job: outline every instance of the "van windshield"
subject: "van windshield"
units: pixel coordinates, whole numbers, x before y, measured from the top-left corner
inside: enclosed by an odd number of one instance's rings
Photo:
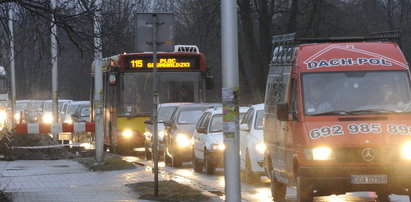
[[[411,112],[411,98],[409,76],[406,71],[357,71],[355,72],[338,72],[316,73],[307,73],[302,75],[302,84],[304,111],[306,115],[342,115],[388,113],[407,113]]]

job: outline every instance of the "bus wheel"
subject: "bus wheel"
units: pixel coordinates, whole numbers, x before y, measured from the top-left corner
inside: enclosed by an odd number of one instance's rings
[[[192,162],[194,171],[197,173],[201,172],[203,168],[203,163],[195,157],[194,150],[193,148],[192,158]]]
[[[152,154],[149,149],[147,145],[145,143],[145,159],[147,160],[151,160],[152,158]]]
[[[313,190],[308,187],[303,183],[301,181],[301,177],[297,177],[297,202],[313,202]]]
[[[272,196],[274,201],[281,201],[285,199],[286,191],[287,186],[284,184],[278,181],[275,177],[274,173],[271,173],[271,190]]]
[[[246,156],[245,169],[245,182],[249,184],[253,184],[257,183],[260,179],[260,176],[252,171],[252,168],[248,152]]]

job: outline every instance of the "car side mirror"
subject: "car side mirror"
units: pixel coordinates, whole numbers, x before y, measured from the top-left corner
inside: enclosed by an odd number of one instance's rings
[[[153,124],[152,120],[148,119],[149,120],[145,120],[144,123],[148,125],[152,125]]]
[[[197,133],[206,133],[206,128],[200,127],[196,129],[197,131]]]
[[[249,131],[250,129],[248,126],[248,124],[241,124],[240,126],[240,130],[245,131]]]
[[[288,121],[289,119],[288,104],[283,102],[279,103],[278,102],[277,109],[277,116],[278,120],[283,121]]]
[[[168,127],[172,127],[172,122],[170,121],[166,121],[165,120],[164,125]]]

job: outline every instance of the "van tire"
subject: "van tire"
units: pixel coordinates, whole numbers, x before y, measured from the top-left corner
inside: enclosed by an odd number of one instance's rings
[[[198,159],[196,158],[194,153],[194,149],[193,148],[192,158],[192,162],[194,171],[197,173],[201,172],[203,168],[203,162],[202,162]]]
[[[272,196],[274,201],[283,201],[285,199],[286,193],[287,185],[280,182],[276,179],[274,174],[272,172],[271,174],[271,190]]]
[[[303,183],[301,181],[301,177],[297,177],[297,202],[313,202],[313,190],[308,187]]]
[[[205,167],[207,176],[208,175],[214,175],[215,171],[215,167],[212,161],[211,156],[209,156],[208,157],[207,152],[205,149],[204,153]]]
[[[245,168],[244,178],[245,176],[245,182],[248,184],[255,184],[259,182],[260,180],[260,175],[257,174],[252,171],[252,168],[249,155],[247,151],[246,157]]]

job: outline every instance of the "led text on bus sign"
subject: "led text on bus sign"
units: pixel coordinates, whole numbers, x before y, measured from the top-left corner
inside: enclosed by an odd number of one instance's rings
[[[195,62],[193,60],[189,58],[185,59],[169,58],[159,58],[157,64],[157,68],[168,68],[172,69],[187,68],[193,68],[194,65],[191,63]],[[152,68],[153,68],[155,64],[151,61],[145,58],[143,59],[133,59],[129,61],[129,69]]]

